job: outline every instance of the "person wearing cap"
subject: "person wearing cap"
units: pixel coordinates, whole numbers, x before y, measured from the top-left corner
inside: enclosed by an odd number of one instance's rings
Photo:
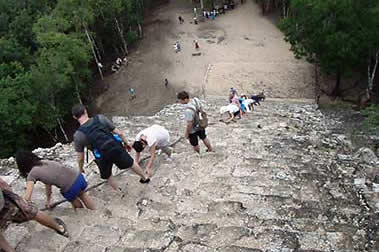
[[[132,146],[136,152],[135,162],[136,160],[137,164],[140,160],[140,153],[144,150],[147,145],[149,148],[150,157],[146,166],[146,172],[149,178],[152,176],[152,166],[155,158],[155,154],[156,150],[160,149],[163,153],[167,154],[168,160],[171,160],[171,151],[169,147],[169,132],[163,127],[159,125],[153,125],[144,129],[136,135],[136,139]]]

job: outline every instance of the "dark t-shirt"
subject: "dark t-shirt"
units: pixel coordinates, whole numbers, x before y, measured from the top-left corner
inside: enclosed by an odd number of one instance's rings
[[[76,152],[84,152],[84,147],[86,147],[91,148],[86,135],[82,132],[78,130],[76,130],[73,137],[74,143],[74,147]],[[99,114],[101,115],[98,115],[99,120],[102,125],[111,132],[115,129],[113,122],[103,115]],[[84,125],[90,125],[94,122],[93,118],[90,118]]]
[[[27,177],[27,181],[31,181],[35,183],[35,182],[40,181],[45,184],[57,186],[63,192],[67,192],[71,187],[79,175],[79,171],[75,169],[63,165],[57,162],[53,161],[46,160],[42,160],[42,165],[38,166],[34,166],[29,173]]]

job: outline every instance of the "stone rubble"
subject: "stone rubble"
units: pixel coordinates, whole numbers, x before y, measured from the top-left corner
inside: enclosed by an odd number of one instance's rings
[[[350,134],[345,133],[341,114],[322,111],[308,101],[266,100],[244,119],[227,125],[219,121],[218,108],[226,103],[226,98],[209,96],[204,104],[210,119],[210,124],[207,133],[216,151],[212,153],[206,153],[203,144],[201,155],[195,153],[184,139],[174,146],[173,161],[169,162],[164,155],[159,155],[154,165],[154,177],[148,186],[140,184],[136,175],[129,172],[117,177],[124,193],[123,198],[105,184],[90,191],[90,195],[95,201],[98,209],[94,211],[82,209],[75,213],[67,202],[58,206],[49,214],[59,216],[66,222],[71,234],[70,239],[66,239],[35,223],[10,226],[5,233],[12,246],[17,247],[17,251],[70,251],[111,252],[131,251],[200,252],[204,251],[249,252],[326,252],[379,251],[379,178],[377,150],[354,145]],[[153,124],[160,124],[170,131],[171,143],[182,136],[184,131],[183,106],[177,103],[166,107],[152,117],[114,117],[113,121],[128,137],[131,141],[138,131]],[[43,158],[58,160],[76,169],[76,156],[72,145],[58,144],[52,148],[34,150]],[[25,188],[25,181],[18,178],[13,158],[1,160],[0,176],[10,182],[15,191],[23,195]],[[91,162],[85,172],[90,185],[101,182],[95,165]],[[37,183],[32,199],[41,209],[44,205],[44,187]],[[53,201],[62,200],[61,196],[56,188],[53,192]]]

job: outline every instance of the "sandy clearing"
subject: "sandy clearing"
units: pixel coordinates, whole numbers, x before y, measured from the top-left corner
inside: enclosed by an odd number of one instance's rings
[[[230,87],[237,87],[241,92],[256,93],[264,89],[267,96],[279,98],[313,98],[313,87],[312,66],[303,60],[296,60],[289,49],[289,45],[283,40],[283,35],[273,23],[261,14],[258,6],[251,0],[224,15],[220,15],[214,20],[206,19],[198,25],[190,23],[193,16],[192,9],[187,0],[175,0],[157,9],[147,20],[148,24],[145,28],[145,37],[141,42],[136,50],[131,53],[129,66],[118,73],[108,77],[105,81],[111,87],[97,99],[96,103],[101,112],[110,115],[151,114],[161,109],[164,105],[175,102],[175,93],[180,90],[185,89],[196,95],[225,95]],[[194,38],[200,43],[201,56],[192,56],[196,51],[193,44]],[[136,88],[137,99],[129,100],[128,87]],[[178,40],[182,47],[182,52],[174,53],[173,44]],[[185,19],[185,23],[181,25],[177,22],[179,14]],[[169,88],[164,87],[164,78],[169,80]]]

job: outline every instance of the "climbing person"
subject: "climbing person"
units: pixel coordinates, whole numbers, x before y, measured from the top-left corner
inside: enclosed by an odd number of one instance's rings
[[[66,199],[71,203],[74,209],[79,208],[83,208],[83,204],[88,209],[94,210],[95,206],[92,200],[88,197],[88,193],[84,191],[88,185],[86,180],[80,171],[63,165],[57,162],[48,160],[43,160],[30,151],[18,151],[16,154],[16,161],[19,172],[22,177],[26,178],[26,187],[25,200],[29,201],[31,198],[35,183],[39,181],[45,184],[46,192],[46,207],[51,208],[51,203],[52,185],[53,185],[59,188],[62,195]]]
[[[230,104],[226,106],[222,106],[220,109],[220,113],[222,117],[224,116],[227,112],[229,117],[225,120],[222,118],[221,121],[224,121],[226,123],[228,123],[233,120],[234,122],[235,117],[240,115],[240,111],[239,107],[234,104]]]
[[[32,202],[23,200],[18,194],[14,193],[9,185],[5,181],[0,178],[0,251],[11,252],[15,252],[16,250],[12,248],[4,236],[3,233],[9,225],[11,223],[24,223],[32,220],[36,221],[42,225],[52,229],[59,234],[67,238],[69,237],[69,233],[65,224],[60,218],[55,217],[55,218],[40,211],[38,209]]]
[[[75,104],[72,109],[72,116],[79,122],[80,126],[75,132],[73,137],[75,150],[77,153],[77,159],[79,168],[81,172],[84,172],[83,168],[84,162],[84,147],[88,147],[93,152],[96,159],[95,160],[100,172],[100,177],[107,180],[108,184],[116,191],[122,191],[112,175],[112,167],[114,163],[118,168],[123,169],[131,168],[133,171],[141,177],[140,183],[148,183],[150,180],[140,166],[133,159],[128,153],[131,149],[124,134],[118,129],[114,125],[108,118],[101,114],[90,118],[84,105],[80,104]],[[116,139],[113,134],[118,134]]]
[[[132,146],[136,152],[135,162],[136,160],[137,164],[140,160],[140,153],[144,150],[147,145],[149,148],[150,157],[148,161],[145,169],[148,176],[151,177],[152,175],[152,167],[155,157],[155,151],[159,149],[166,154],[169,160],[171,160],[171,151],[169,147],[169,132],[163,127],[159,125],[153,125],[144,129],[137,134],[136,139]]]
[[[241,105],[239,99],[237,90],[235,88],[231,88],[230,91],[229,99],[230,103],[236,105],[241,111]],[[241,114],[244,112],[240,111],[239,115],[238,113],[239,118],[241,118]]]
[[[187,123],[185,131],[185,138],[188,139],[190,143],[193,147],[194,151],[200,153],[200,147],[198,142],[198,138],[200,138],[208,149],[205,151],[212,151],[212,147],[207,137],[205,129],[199,126],[199,111],[202,110],[201,103],[199,99],[195,97],[192,99],[190,99],[189,94],[185,91],[180,92],[176,95],[178,100],[181,104],[185,105],[184,118]]]
[[[246,99],[246,95],[242,94],[241,95],[238,99],[240,106],[241,113],[244,114],[247,112],[247,109],[245,105],[244,100]]]
[[[164,83],[164,84],[167,89],[168,85],[168,81],[167,78],[165,78]]]

